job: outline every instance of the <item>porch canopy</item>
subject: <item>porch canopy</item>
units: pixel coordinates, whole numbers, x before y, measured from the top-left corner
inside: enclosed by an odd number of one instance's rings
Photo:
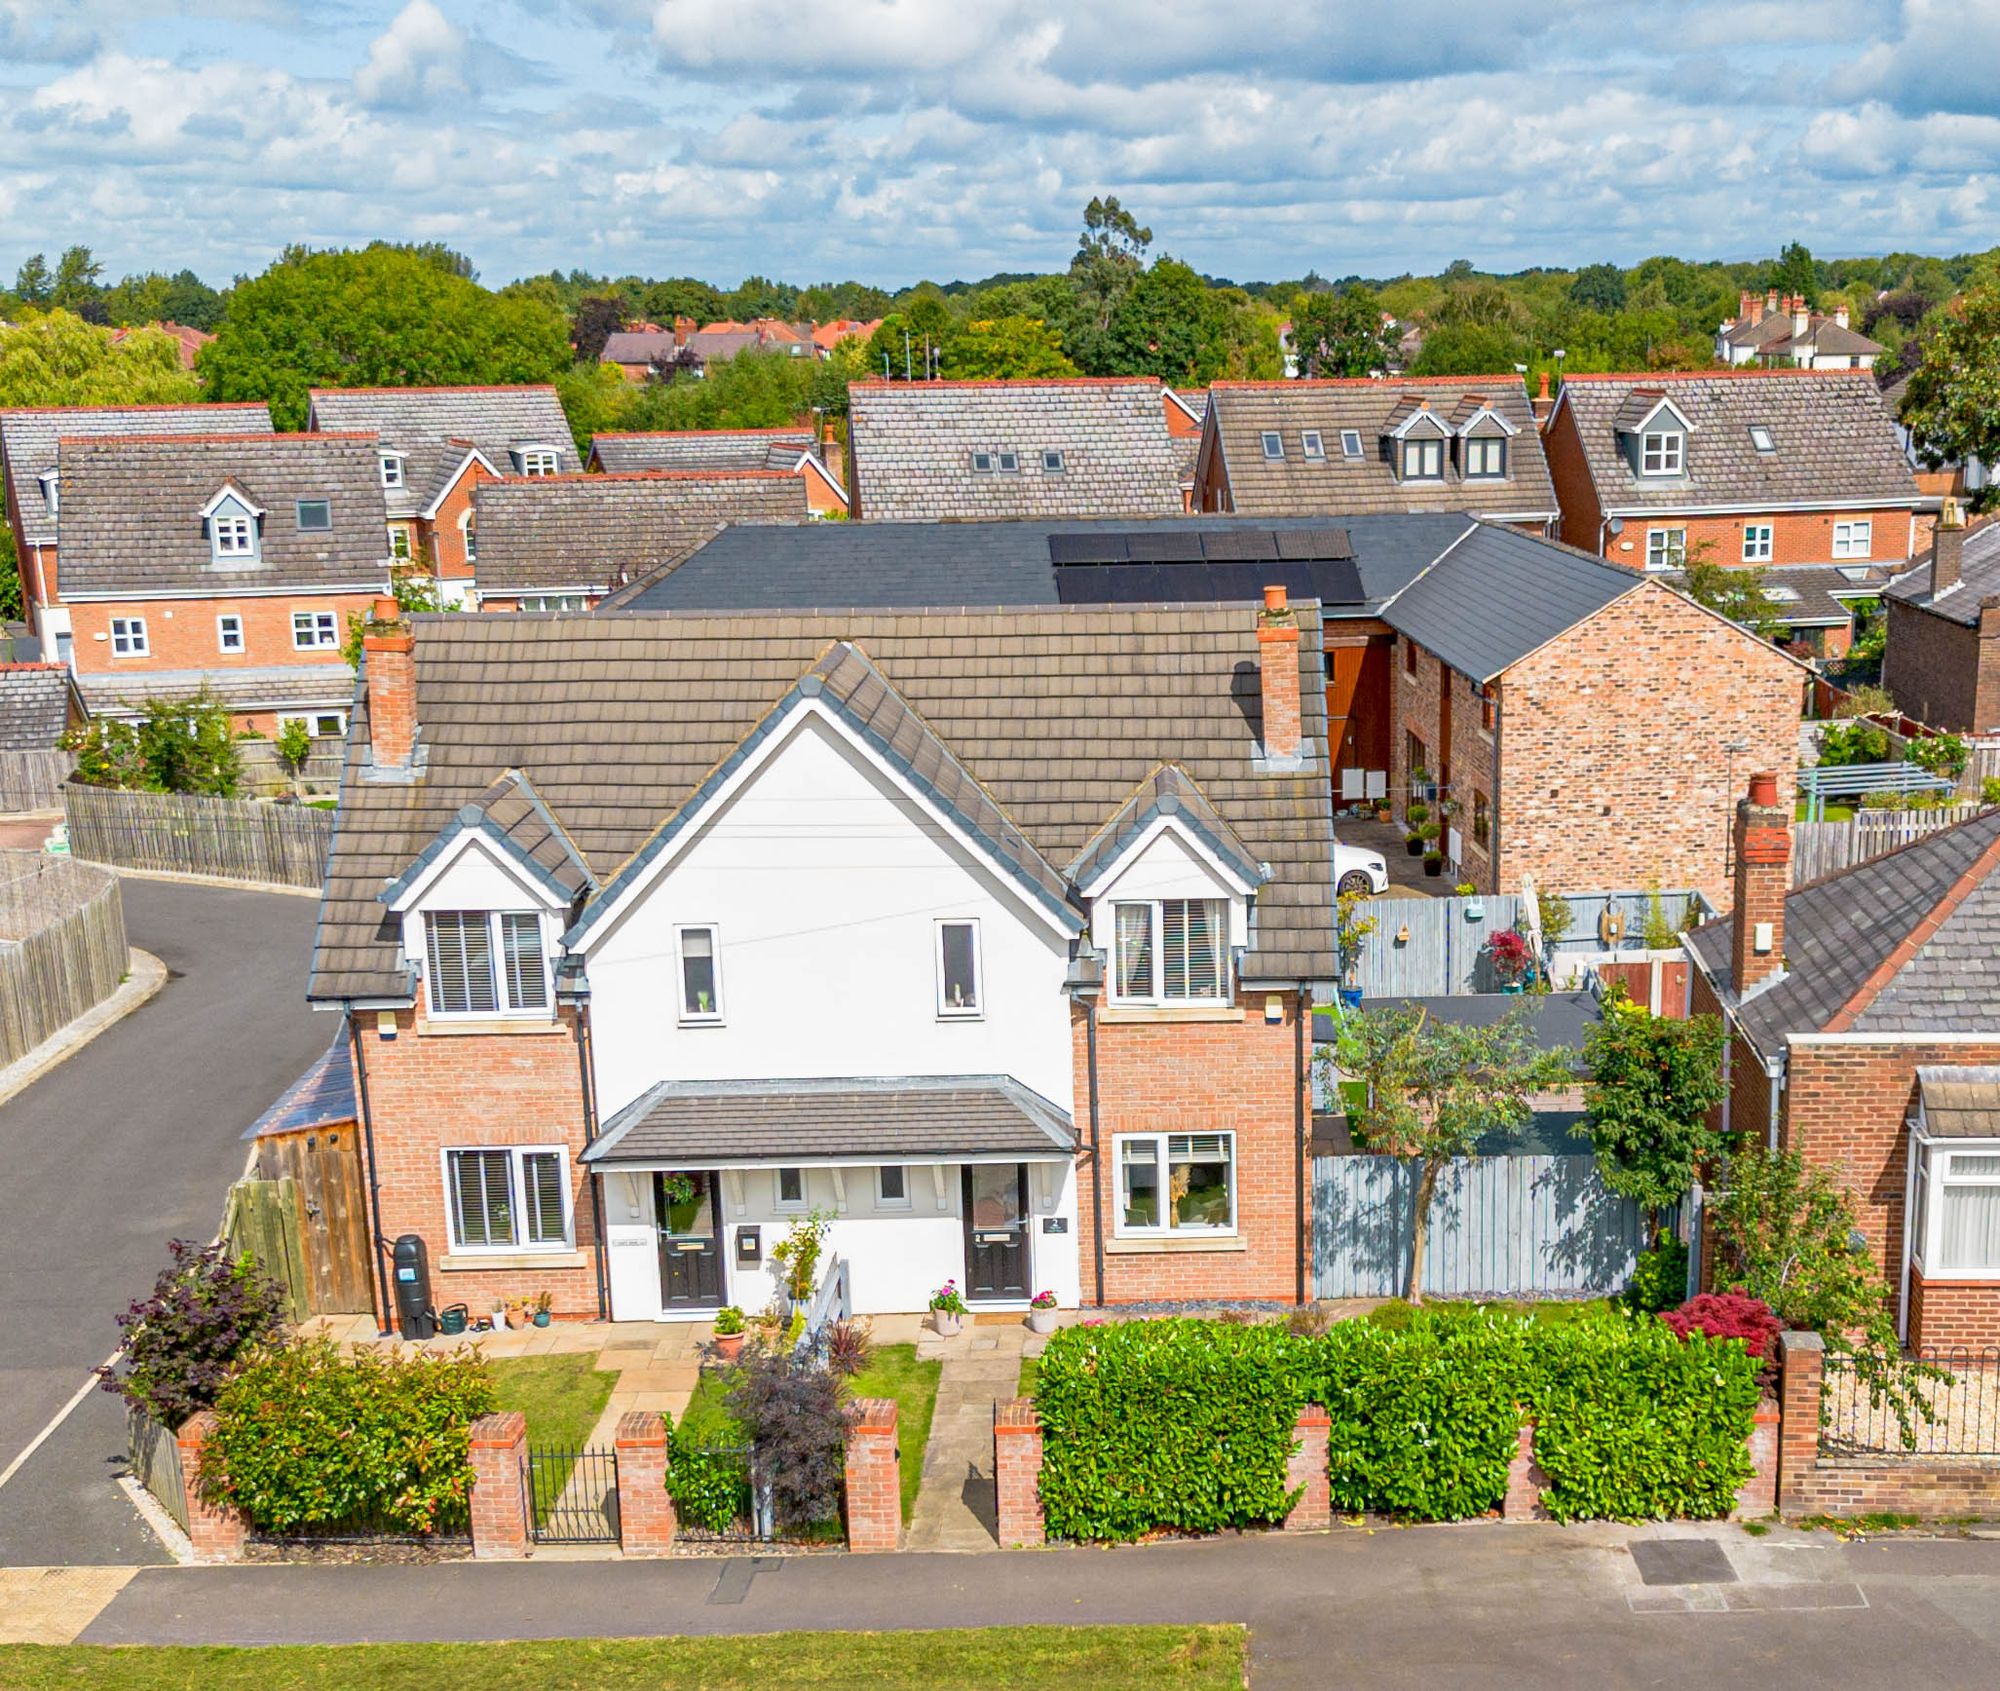
[[[662,1081],[612,1116],[580,1159],[601,1171],[692,1170],[741,1167],[959,1162],[1067,1161],[1075,1152],[1075,1133],[1070,1115],[1010,1076],[972,1076]]]

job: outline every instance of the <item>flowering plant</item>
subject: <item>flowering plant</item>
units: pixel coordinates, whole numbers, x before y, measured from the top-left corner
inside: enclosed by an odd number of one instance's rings
[[[1057,1296],[1053,1291],[1045,1289],[1034,1296],[1030,1302],[1030,1307],[1039,1310],[1053,1309],[1057,1307]]]
[[[963,1297],[954,1280],[948,1279],[943,1286],[932,1293],[929,1302],[929,1308],[934,1312],[963,1315],[967,1311]]]
[[[1532,952],[1526,939],[1516,930],[1511,928],[1494,932],[1488,940],[1487,949],[1495,975],[1502,985],[1513,985],[1524,979],[1532,967]]]

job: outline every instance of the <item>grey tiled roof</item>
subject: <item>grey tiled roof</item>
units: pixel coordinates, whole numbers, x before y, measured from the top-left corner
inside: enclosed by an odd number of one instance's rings
[[[1840,625],[1851,621],[1853,605],[1878,598],[1891,578],[1886,570],[1871,567],[1827,565],[1765,566],[1761,574],[1767,591],[1790,592],[1798,597],[1768,600],[1771,615],[1779,622],[1791,626]],[[1657,572],[1654,578],[1676,587],[1684,586],[1686,576],[1680,571]]]
[[[483,836],[566,903],[597,887],[596,878],[523,773],[511,769],[460,808],[433,840],[379,895],[382,902],[391,903],[462,834],[472,832]]]
[[[482,594],[497,595],[580,587],[603,591],[671,563],[730,523],[805,523],[809,517],[806,485],[796,473],[759,468],[755,470],[661,471],[480,482],[473,495],[477,526],[477,583]]]
[[[807,428],[783,429],[658,431],[598,434],[592,438],[592,460],[597,467],[608,472],[656,470],[708,470],[792,468],[801,455],[814,450],[813,432]]]
[[[923,1159],[1000,1154],[1049,1156],[1073,1150],[1075,1138],[1070,1115],[1009,1076],[975,1075],[870,1079],[662,1081],[611,1117],[581,1160],[597,1165],[678,1162],[685,1166],[780,1161],[788,1165],[860,1157]]]
[[[323,429],[374,431],[385,446],[407,454],[404,488],[390,491],[393,515],[411,515],[427,506],[443,489],[443,484],[472,448],[478,449],[501,477],[517,474],[512,451],[526,445],[556,448],[564,473],[582,469],[556,389],[547,385],[480,387],[313,389],[309,425]]]
[[[1888,854],[1793,890],[1786,899],[1783,944],[1785,974],[1737,1007],[1736,1018],[1767,1058],[1780,1051],[1785,1034],[1824,1031],[1917,928],[1943,909],[1942,923],[1851,1022],[1852,1032],[1966,1032],[2000,1029],[2000,810],[1929,834]],[[1688,941],[1711,979],[1728,988],[1733,916],[1698,928]],[[1974,870],[1981,877],[1970,891],[1950,899],[1959,882]]]
[[[53,748],[69,726],[74,688],[68,667],[62,664],[0,663],[0,751],[45,751]]]
[[[331,661],[311,664],[204,670],[156,671],[109,674],[79,674],[78,683],[92,715],[139,715],[151,699],[180,699],[205,687],[237,712],[304,707],[347,710],[355,692],[355,676],[347,664],[336,657]]]
[[[1963,539],[1959,582],[1939,597],[1931,594],[1930,579],[1934,550],[1921,554],[1883,590],[1883,596],[1931,610],[1956,622],[1970,626],[1978,623],[1982,599],[2000,593],[2000,520],[1988,519],[1967,530]]]
[[[1296,774],[1260,774],[1253,765],[1260,735],[1254,610],[1250,605],[717,617],[638,615],[442,616],[413,618],[424,773],[415,783],[365,782],[366,704],[357,706],[316,952],[312,993],[317,998],[403,997],[408,987],[394,938],[383,933],[379,891],[430,844],[455,813],[510,769],[526,775],[585,863],[606,883],[677,814],[788,693],[815,671],[886,739],[945,776],[943,757],[922,747],[929,735],[1017,834],[1020,869],[1072,860],[1160,763],[1180,766],[1273,878],[1259,890],[1257,944],[1245,972],[1253,980],[1326,980],[1332,975],[1331,819],[1324,772],[1324,681],[1317,612],[1301,607],[1301,708],[1310,763]]]
[[[1926,1130],[1935,1137],[2000,1138],[2000,1066],[1984,1065],[1960,1066],[1920,1065],[1916,1071]]]
[[[271,433],[272,426],[267,405],[259,402],[244,404],[204,404],[119,407],[60,407],[0,411],[0,473],[15,489],[25,532],[16,539],[28,544],[53,544],[57,539],[57,518],[46,510],[38,481],[43,472],[57,468],[59,439],[112,435],[174,435]]]
[[[1197,785],[1174,765],[1162,765],[1147,777],[1065,871],[1078,887],[1086,886],[1142,836],[1156,819],[1171,816],[1190,828],[1217,856],[1254,887],[1263,881],[1261,867],[1228,821],[1217,812]]]
[[[1232,507],[1240,515],[1304,515],[1320,512],[1454,512],[1545,519],[1557,514],[1558,504],[1525,388],[1513,375],[1469,378],[1368,378],[1217,384],[1211,387],[1202,442],[1203,458],[1220,451]],[[1396,479],[1384,438],[1402,414],[1417,411],[1420,401],[1451,428],[1469,395],[1481,398],[1517,430],[1508,440],[1505,479],[1464,481],[1455,452],[1447,445],[1442,483],[1404,484]],[[1273,430],[1280,435],[1284,456],[1274,460],[1265,458],[1261,436]],[[1343,453],[1342,433],[1350,429],[1361,435],[1362,456],[1352,460]],[[1302,434],[1318,431],[1325,456],[1305,459]]]
[[[60,447],[61,497],[59,544],[64,597],[300,587],[363,591],[386,588],[388,577],[386,518],[373,435],[257,434],[247,436],[65,438]],[[202,510],[227,484],[262,511],[259,560],[225,567],[214,563]],[[301,530],[296,503],[323,500],[330,504],[331,529]]]
[[[1156,379],[1077,379],[1003,382],[856,382],[850,389],[850,450],[858,515],[871,521],[988,519],[1018,517],[1170,516],[1183,511],[1180,464],[1166,428],[1161,387]],[[1019,470],[976,472],[971,466],[974,452],[1018,453]],[[1065,465],[1058,473],[1043,468],[1044,452],[1061,450]]]
[[[1897,438],[1894,420],[1869,371],[1741,370],[1729,373],[1570,376],[1557,403],[1572,412],[1598,498],[1606,510],[1675,510],[1698,506],[1760,507],[1861,502],[1914,506],[1920,495]],[[1623,412],[1634,422],[1664,396],[1694,427],[1686,442],[1686,475],[1672,478],[1640,478],[1621,448],[1616,421]],[[1758,423],[1772,430],[1774,451],[1759,453],[1748,431]]]

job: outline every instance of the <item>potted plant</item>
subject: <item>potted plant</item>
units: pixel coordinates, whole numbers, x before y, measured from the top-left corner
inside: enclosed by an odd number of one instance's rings
[[[745,1340],[745,1314],[739,1306],[731,1305],[724,1307],[717,1312],[714,1323],[714,1342],[718,1355],[725,1361],[733,1361],[739,1356]]]
[[[941,1338],[955,1336],[961,1331],[967,1311],[963,1297],[954,1280],[949,1279],[928,1299],[934,1329]]]
[[[552,1319],[552,1293],[547,1290],[541,1290],[526,1304],[533,1325],[538,1328],[549,1327]]]
[[[1030,1333],[1045,1334],[1054,1331],[1057,1300],[1054,1291],[1045,1289],[1031,1298],[1026,1324]]]
[[[1442,875],[1444,860],[1442,852],[1434,848],[1426,851],[1423,860],[1424,873],[1427,877],[1436,878]]]
[[[1534,965],[1532,951],[1527,940],[1518,930],[1509,928],[1493,933],[1487,943],[1487,951],[1495,977],[1504,993],[1520,993]]]
[[[1388,824],[1392,818],[1392,808],[1387,798],[1383,797],[1374,801],[1373,812],[1375,821],[1380,824]]]

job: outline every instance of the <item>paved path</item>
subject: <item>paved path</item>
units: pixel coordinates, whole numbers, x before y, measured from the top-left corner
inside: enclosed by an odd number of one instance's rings
[[[1729,1526],[1577,1527],[1481,1525],[1277,1535],[1121,1549],[947,1555],[825,1556],[372,1567],[257,1567],[143,1570],[81,1635],[85,1643],[255,1643],[752,1633],[791,1629],[893,1629],[1032,1623],[1243,1621],[1251,1628],[1254,1691],[1477,1687],[1569,1691],[1623,1686],[1754,1685],[1765,1691],[1839,1691],[1843,1686],[1952,1691],[1993,1685],[2000,1644],[2000,1543],[1886,1540],[1857,1546],[1782,1530],[1760,1540]],[[1630,1546],[1664,1539],[1708,1539],[1722,1547],[1729,1584],[1646,1586]]]
[[[303,991],[316,906],[309,900],[126,878],[123,893],[129,940],[165,961],[170,977],[159,995],[0,1108],[0,1440],[1,1473],[61,1411],[117,1342],[112,1317],[151,1286],[172,1236],[210,1237],[219,1223],[225,1190],[246,1160],[240,1134],[332,1039],[334,1020],[306,1008]],[[140,1561],[163,1555],[109,1480],[124,1445],[120,1407],[109,1395],[92,1390],[0,1492],[0,1565]]]
[[[1023,1351],[1031,1336],[1019,1324],[985,1326],[968,1323],[958,1336],[944,1342],[927,1333],[919,1344],[919,1358],[936,1354],[943,1362],[923,1472],[906,1539],[910,1550],[959,1552],[993,1550],[998,1545],[994,1482],[993,1419],[995,1401],[1015,1396]]]

